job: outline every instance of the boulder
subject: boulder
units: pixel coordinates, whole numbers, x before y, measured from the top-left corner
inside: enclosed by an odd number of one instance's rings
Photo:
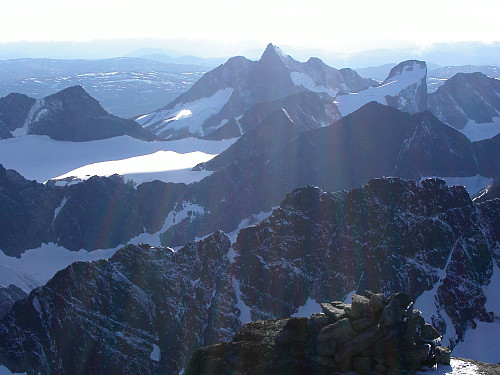
[[[436,348],[435,355],[436,362],[439,364],[450,365],[451,350],[449,348],[441,346],[437,346]]]
[[[384,308],[384,299],[383,294],[372,294],[369,301],[371,309],[376,313],[380,311]]]
[[[373,316],[373,311],[370,305],[370,301],[369,299],[365,297],[360,295],[354,294],[352,297],[352,305],[351,303],[352,310],[359,312],[361,315],[372,316]]]
[[[401,311],[401,305],[399,299],[394,298],[390,300],[390,301],[383,311],[382,316],[383,323],[388,326],[392,326],[401,323],[403,318]]]
[[[435,340],[441,337],[439,333],[431,324],[425,323],[422,329],[422,331],[421,338],[425,340]]]
[[[340,302],[336,303],[337,301],[330,303],[321,303],[320,305],[324,314],[329,317],[335,321],[336,321],[345,317],[346,317],[345,307],[347,307],[348,306]]]
[[[353,330],[349,319],[345,318],[331,324],[325,326],[320,332],[318,336],[318,342],[320,341],[335,340],[338,344],[342,344],[353,339],[353,338],[357,336],[357,332]]]

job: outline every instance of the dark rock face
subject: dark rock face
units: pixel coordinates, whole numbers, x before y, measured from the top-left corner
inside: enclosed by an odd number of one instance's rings
[[[500,80],[488,77],[481,73],[477,72],[475,73],[458,73],[448,80],[433,93],[429,94],[428,102],[430,110],[442,121],[458,129],[463,129],[470,119],[478,123],[490,123],[494,117],[500,116]]]
[[[57,243],[70,250],[110,248],[125,243],[131,238],[143,232],[144,227],[136,203],[136,190],[132,187],[123,183],[123,179],[115,175],[109,178],[93,177],[82,183],[70,187],[64,203],[54,218],[52,226],[57,239]]]
[[[45,286],[31,292],[28,298],[18,301],[0,323],[0,362],[13,371],[47,374],[106,374],[125,373],[178,374],[195,348],[229,340],[249,315],[253,320],[289,317],[310,299],[322,304],[325,315],[316,314],[308,321],[283,322],[288,332],[272,336],[264,325],[259,334],[239,334],[241,343],[266,337],[299,352],[309,343],[304,337],[304,328],[318,333],[317,345],[321,353],[339,349],[339,358],[333,358],[336,364],[351,356],[343,352],[345,345],[331,345],[327,338],[333,337],[359,348],[356,338],[362,335],[362,342],[371,342],[379,333],[370,323],[381,317],[384,327],[401,327],[400,310],[410,305],[411,299],[402,293],[386,298],[380,295],[406,291],[414,301],[425,291],[437,290],[434,299],[436,309],[432,322],[442,336],[445,332],[452,340],[443,344],[452,346],[476,320],[492,321],[492,313],[485,308],[484,286],[490,282],[494,262],[498,263],[497,244],[500,238],[500,201],[494,200],[474,205],[463,188],[446,186],[443,181],[432,179],[419,183],[393,178],[372,180],[362,187],[348,192],[326,193],[315,187],[305,187],[291,192],[269,218],[255,226],[240,230],[237,242],[231,246],[228,238],[219,232],[199,242],[190,243],[176,253],[168,249],[128,245],[107,261],[76,263],[61,271]],[[366,289],[378,292],[353,298],[352,306],[328,301],[343,300],[350,291]],[[422,327],[421,338],[432,340],[437,332],[426,327],[418,316],[413,316],[414,327]],[[355,365],[363,369],[370,355],[364,348]],[[256,347],[250,352],[254,359],[267,355]],[[150,358],[156,344],[160,352],[159,361]],[[318,357],[319,364],[328,367],[333,361]],[[453,327],[445,326],[444,313],[452,320]],[[333,328],[331,319],[343,322]],[[149,185],[150,192],[160,187]]]
[[[109,177],[93,177],[81,183],[67,187],[58,187],[53,183],[42,184],[27,180],[13,170],[5,170],[0,164],[0,249],[8,256],[20,256],[25,250],[38,247],[43,243],[53,242],[70,250],[112,248],[125,243],[142,232],[154,233],[161,229],[169,212],[176,211],[176,205],[185,190],[185,184],[160,183],[159,181],[143,184],[136,189],[127,184],[117,175]]]
[[[274,112],[267,116],[260,126],[247,132],[234,144],[215,158],[205,163],[200,164],[197,168],[203,168],[209,170],[218,170],[236,161],[244,162],[249,159],[256,156],[263,157],[269,156],[272,153],[281,152],[289,141],[300,134],[300,130],[298,126],[292,119],[285,109],[281,109]]]
[[[54,212],[62,200],[64,193],[63,189],[27,180],[13,170],[7,170],[0,164],[0,223],[0,247],[6,255],[17,256],[26,249],[38,247],[44,242],[50,242],[53,238],[51,226],[54,216]]]
[[[12,134],[5,124],[0,120],[0,139],[4,139],[13,138],[13,136]]]
[[[354,294],[352,306],[345,306],[360,314],[364,318],[356,319],[352,318],[336,319],[330,315],[316,314],[312,321],[317,320],[319,316],[329,322],[319,331],[310,328],[315,324],[306,318],[292,318],[246,323],[234,337],[233,341],[199,349],[195,352],[186,369],[186,375],[237,374],[309,374],[313,373],[326,374],[337,372],[355,371],[359,374],[367,374],[375,372],[389,373],[418,370],[425,366],[432,366],[438,363],[449,364],[449,349],[437,345],[441,337],[434,334],[432,325],[425,323],[418,310],[412,308],[413,303],[402,305],[397,297],[389,300],[382,297],[383,309],[371,310],[368,297]],[[367,321],[366,327],[360,332],[354,332],[353,327],[361,320]],[[390,323],[384,318],[389,315],[395,318]]]
[[[12,93],[4,97],[0,98],[0,121],[4,123],[11,132],[18,128],[23,127],[30,111],[36,100],[23,94]]]
[[[61,271],[45,286],[32,291],[28,298],[17,302],[1,322],[0,362],[15,372],[39,372],[43,374],[138,374],[178,373],[185,360],[197,347],[229,339],[238,326],[234,305],[236,300],[228,271],[230,263],[226,256],[230,243],[224,235],[218,233],[198,243],[192,243],[175,253],[171,249],[129,245],[118,252],[108,261],[78,262]],[[161,350],[157,357],[151,355],[156,344]]]
[[[500,134],[499,134],[492,138],[476,142],[472,142],[478,163],[479,169],[479,173],[484,176],[491,177],[495,177],[500,175]]]
[[[15,302],[28,296],[28,294],[18,287],[14,285],[10,285],[6,287],[0,287],[0,319],[7,313]]]
[[[237,137],[259,127],[266,118],[273,112],[284,109],[292,120],[301,131],[305,131],[329,125],[341,118],[340,113],[330,97],[327,94],[304,91],[299,93],[288,96],[284,98],[257,104],[247,111],[238,119],[232,118],[224,125],[203,138],[208,139],[213,139],[232,138]],[[288,138],[287,134],[281,134],[280,137],[286,136]]]

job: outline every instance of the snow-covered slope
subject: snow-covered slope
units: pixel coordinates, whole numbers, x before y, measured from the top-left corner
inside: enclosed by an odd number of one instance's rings
[[[369,88],[365,90],[345,95],[340,95],[336,98],[336,102],[342,115],[345,116],[373,100],[382,104],[392,106],[406,112],[413,113],[419,112],[425,110],[427,105],[427,93],[426,78],[427,70],[425,62],[412,60],[400,63],[392,69],[388,77],[378,86]]]

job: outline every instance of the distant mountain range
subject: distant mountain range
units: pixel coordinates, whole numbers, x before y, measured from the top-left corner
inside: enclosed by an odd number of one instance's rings
[[[276,46],[269,44],[259,61],[251,61],[241,57],[231,58],[223,65],[203,76],[192,88],[160,110],[135,118],[141,125],[163,139],[175,139],[189,136],[208,137],[214,132],[222,132],[221,128],[232,125],[254,105],[283,98],[287,96],[301,91],[326,92],[331,96],[365,89],[377,83],[371,80],[361,78],[358,74],[350,69],[337,70],[328,66],[317,59],[311,59],[305,63],[300,63],[285,55]]]
[[[174,99],[185,91],[206,72],[213,67],[188,64],[170,64],[139,58],[115,58],[102,60],[25,59],[0,60],[0,97],[15,92],[39,99],[71,86],[80,85],[93,96],[98,99],[106,110],[115,115],[127,118],[155,109]]]

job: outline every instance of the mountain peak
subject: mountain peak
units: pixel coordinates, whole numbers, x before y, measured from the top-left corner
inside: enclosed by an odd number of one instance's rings
[[[420,75],[423,77],[425,77],[427,73],[427,66],[425,61],[413,60],[408,60],[400,63],[393,67],[390,72],[388,76],[385,80],[384,83],[397,76],[409,74],[416,75]]]
[[[285,55],[281,49],[271,43],[269,43],[261,57],[260,61],[279,62],[280,62],[286,65],[288,64],[291,58],[287,55]]]

